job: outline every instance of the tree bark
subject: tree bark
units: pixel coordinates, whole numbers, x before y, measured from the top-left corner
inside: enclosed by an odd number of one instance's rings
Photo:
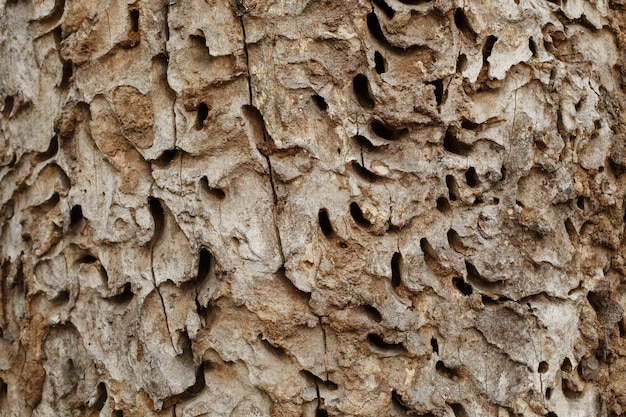
[[[509,0],[500,2],[424,0],[266,1],[249,0],[139,1],[0,0],[0,282],[0,416],[492,416],[618,416],[626,413],[625,275],[624,208],[626,157],[624,106],[626,4],[620,0]]]

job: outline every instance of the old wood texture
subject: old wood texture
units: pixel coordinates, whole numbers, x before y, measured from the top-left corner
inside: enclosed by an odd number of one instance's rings
[[[626,7],[623,0],[341,0],[158,0],[152,1],[0,0],[0,416],[234,416],[481,416],[616,417],[626,414],[626,393],[624,196],[626,175],[625,108]]]

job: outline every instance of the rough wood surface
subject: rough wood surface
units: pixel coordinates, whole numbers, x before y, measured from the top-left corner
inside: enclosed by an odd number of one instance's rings
[[[0,328],[0,416],[458,416],[620,416],[626,413],[625,275],[624,206],[626,159],[624,108],[626,4],[618,0],[435,0],[243,0],[153,1],[1,0],[0,5]]]

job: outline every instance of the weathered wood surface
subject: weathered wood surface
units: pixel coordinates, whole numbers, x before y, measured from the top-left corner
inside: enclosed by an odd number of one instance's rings
[[[624,199],[626,160],[624,125],[625,2],[596,0],[422,1],[418,0],[142,1],[11,0],[0,3],[0,302],[0,416],[506,416],[619,416],[626,412]]]

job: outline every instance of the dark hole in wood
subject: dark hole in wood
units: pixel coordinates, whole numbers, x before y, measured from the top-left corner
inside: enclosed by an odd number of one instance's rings
[[[108,395],[106,387],[104,383],[100,382],[97,386],[96,391],[96,400],[94,404],[94,408],[97,410],[102,410],[105,404],[108,397]]]
[[[426,238],[422,238],[420,241],[420,247],[423,253],[424,261],[431,270],[437,274],[443,273],[443,268],[439,261],[439,260],[433,248]]]
[[[402,397],[394,390],[393,390],[391,394],[391,398],[392,404],[396,407],[403,413],[408,415],[409,414],[413,414],[411,409],[406,405]]]
[[[320,379],[320,385],[321,385],[327,389],[334,391],[338,388],[339,388],[339,385],[336,384],[332,381]]]
[[[545,361],[541,361],[538,366],[538,372],[544,374],[542,373],[546,373],[548,371],[549,367],[548,363]]]
[[[577,239],[578,235],[578,233],[575,228],[571,219],[567,218],[564,223],[569,239],[573,242]]]
[[[388,140],[396,140],[408,132],[408,128],[395,129],[388,126],[377,120],[372,120],[371,125],[372,131],[378,136]]]
[[[474,167],[470,167],[466,172],[465,174],[466,180],[467,185],[473,188],[479,185],[479,180],[478,176]]]
[[[483,59],[483,65],[488,65],[488,59],[492,52],[493,48],[495,44],[498,39],[495,35],[491,35],[489,36],[488,36],[482,49]]]
[[[531,51],[532,55],[532,56],[536,57],[537,55],[536,45],[533,39],[531,38],[529,38],[529,50]]]
[[[199,30],[195,34],[191,34],[189,37],[190,40],[193,48],[201,49],[202,50],[206,50],[207,54],[210,55],[210,51],[208,47],[207,46],[206,37],[205,37],[203,32]]]
[[[262,345],[271,353],[279,357],[282,357],[286,355],[286,353],[284,349],[271,343],[261,334],[260,335],[259,333],[258,338]]]
[[[540,152],[541,151],[546,151],[544,150],[548,147],[547,146],[543,141],[539,140],[535,140],[534,143],[534,144]]]
[[[191,398],[197,395],[204,389],[206,385],[205,376],[204,372],[207,367],[211,365],[203,361],[199,366],[196,372],[195,377],[195,381],[193,385],[185,390],[182,395],[180,399],[187,398]],[[190,347],[191,342],[186,332],[184,335]]]
[[[373,0],[373,3],[377,5],[384,13],[389,19],[393,18],[395,14],[395,11],[383,0]]]
[[[330,221],[327,209],[323,208],[318,211],[318,219],[320,227],[323,233],[327,238],[331,238],[334,234],[334,230]]]
[[[573,367],[571,362],[570,359],[566,357],[563,362],[560,369],[564,372],[566,372],[568,373],[572,371]]]
[[[199,253],[199,259],[197,276],[196,281],[196,285],[201,285],[208,279],[211,266],[211,259],[212,257],[210,252],[206,248],[202,247]]]
[[[579,196],[576,203],[578,208],[582,210],[586,209],[585,208],[585,200],[583,196]]]
[[[62,290],[64,291],[60,291],[54,298],[54,300],[56,303],[63,304],[68,302],[70,298],[70,294],[68,290]]]
[[[480,124],[474,122],[464,117],[463,116],[461,124],[461,127],[466,130],[470,130],[474,131],[479,129],[480,128]]]
[[[154,224],[154,234],[152,240],[153,243],[160,237],[164,223],[164,211],[161,203],[158,198],[151,196],[147,198],[151,214],[153,218]]]
[[[558,415],[557,414],[553,412],[549,412],[546,416],[547,417],[558,417]]]
[[[223,200],[225,197],[225,192],[220,188],[211,187],[208,182],[208,178],[205,176],[203,176],[200,181],[201,184],[203,189],[210,195],[218,199],[219,200]]]
[[[453,277],[453,283],[455,286],[463,295],[468,296],[472,294],[473,293],[473,289],[471,285],[463,280],[463,279],[459,277],[455,277],[454,279]]]
[[[392,276],[391,283],[394,288],[400,286],[402,279],[402,265],[403,261],[402,256],[399,252],[395,252],[392,258],[391,262]]]
[[[356,202],[352,202],[350,205],[350,212],[352,217],[357,224],[363,227],[367,227],[371,226],[371,222],[367,219],[364,216],[359,206]]]
[[[56,135],[50,140],[49,146],[46,151],[45,151],[41,153],[37,156],[36,161],[41,162],[49,159],[56,155],[58,151],[58,139]]]
[[[465,263],[468,281],[474,286],[480,289],[487,290],[492,290],[497,288],[502,282],[501,280],[495,281],[490,281],[482,277],[479,273],[476,267],[470,262],[466,260]]]
[[[243,115],[248,122],[252,130],[252,134],[257,142],[257,147],[264,156],[268,156],[270,149],[267,145],[272,146],[271,139],[269,144],[268,141],[268,136],[266,131],[264,119],[262,114],[258,108],[252,105],[242,105],[242,111]],[[262,140],[262,144],[258,144],[258,140]]]
[[[59,203],[60,199],[59,193],[55,192],[50,198],[43,203],[35,207],[37,207],[46,210],[50,210],[55,207]],[[64,172],[63,175],[65,175]]]
[[[367,108],[369,109],[374,107],[375,103],[371,96],[370,91],[369,82],[366,76],[362,74],[359,74],[354,77],[353,82],[353,89],[358,102],[363,108]]]
[[[370,151],[375,150],[378,148],[370,142],[367,138],[361,135],[357,135],[353,137],[354,141],[360,146]]]
[[[382,317],[379,311],[374,307],[370,305],[363,305],[362,307],[365,312],[373,321],[378,322],[382,321]]]
[[[3,116],[7,117],[11,114],[14,104],[14,98],[11,96],[6,96],[4,102],[4,104],[2,112]]]
[[[439,360],[441,361],[437,361],[436,366],[436,371],[443,376],[450,379],[454,379],[454,378],[459,376],[459,374],[458,370],[451,368],[446,367],[443,361]]]
[[[444,91],[443,84],[443,80],[436,80],[434,81],[426,83],[432,85],[435,87],[434,92],[437,105],[441,105],[443,102]]]
[[[220,199],[220,200],[225,198],[225,193],[222,189],[218,188],[209,188],[208,191],[217,198]]]
[[[208,307],[201,304],[202,303],[198,300],[198,296],[197,295],[195,301],[196,307],[196,311],[202,322],[202,327],[205,328],[206,322],[207,321]]]
[[[71,79],[73,75],[73,64],[71,60],[67,60],[69,61],[63,61],[62,72],[62,77],[61,81],[58,86],[60,88],[64,89],[68,87]]]
[[[447,233],[447,239],[450,247],[455,251],[459,253],[463,254],[466,252],[466,248],[461,239],[460,235],[453,229],[449,229]]]
[[[308,370],[302,369],[299,373],[307,379],[317,385],[320,385],[324,387],[329,390],[337,390],[339,385],[330,380],[325,380],[319,377]]]
[[[388,343],[384,341],[382,337],[372,333],[367,335],[367,339],[370,344],[376,348],[383,350],[403,352],[406,352],[406,348],[400,343]]]
[[[0,405],[6,404],[6,402],[8,391],[8,385],[3,381],[5,380],[0,379]]]
[[[131,9],[130,11],[131,27],[131,31],[134,32],[138,32],[139,30],[139,19],[140,15],[139,10],[135,9]]]
[[[503,164],[500,171],[501,175],[499,182],[500,181],[504,181],[506,179],[507,171],[506,167]]]
[[[311,297],[311,293],[304,291],[297,287],[291,279],[287,275],[287,270],[283,264],[276,272],[276,276],[280,281],[280,285],[282,285],[292,296],[300,301],[302,305],[306,305],[310,303]]]
[[[328,417],[329,415],[327,411],[325,409],[319,408],[319,405],[318,408],[316,410],[316,417]]]
[[[78,262],[82,264],[92,264],[96,262],[97,260],[97,258],[92,255],[88,254],[87,254],[80,258]]]
[[[465,263],[468,279],[468,280],[472,281],[473,280],[481,280],[483,279],[480,275],[476,267],[470,262],[466,260]]]
[[[381,177],[369,170],[364,167],[356,161],[352,161],[351,166],[352,170],[361,178],[369,182],[374,182],[377,180],[381,179]]]
[[[597,129],[601,129],[602,125],[602,121],[600,120],[595,120],[594,123],[594,128]],[[601,166],[599,169],[602,168]]]
[[[511,299],[503,296],[497,297],[491,297],[487,295],[483,294],[481,296],[481,301],[482,301],[484,305],[500,305],[502,302],[511,301]]]
[[[587,295],[587,299],[596,312],[600,314],[606,309],[607,302],[609,298],[608,293],[603,291],[599,292],[589,291]]]
[[[112,417],[123,417],[124,415],[122,410],[114,410],[112,414]]]
[[[413,51],[418,50],[431,49],[420,45],[415,45],[407,47],[400,47],[393,44],[388,41],[385,36],[380,24],[378,17],[374,11],[371,11],[367,16],[367,25],[370,32],[373,37],[384,46],[387,51],[398,54],[405,55]]]
[[[463,9],[461,8],[456,8],[454,15],[454,20],[455,24],[462,34],[469,38],[470,40],[475,41],[477,35],[471,26],[467,17]]]
[[[575,109],[578,113],[580,111],[585,101],[582,97],[575,105]]]
[[[74,205],[71,210],[70,213],[70,228],[73,229],[78,226],[83,219],[83,215],[82,208],[80,205]]]
[[[122,292],[113,296],[109,300],[116,304],[120,304],[121,305],[126,304],[130,302],[134,296],[134,294],[132,290],[130,282],[129,282],[124,285]]]
[[[548,401],[549,399],[550,401],[551,397],[553,391],[552,388],[548,387],[545,392],[545,396]]]
[[[443,213],[450,213],[451,211],[451,206],[447,198],[443,197],[439,197],[436,202],[436,206],[439,211]]]
[[[381,28],[380,23],[374,11],[368,13],[366,20],[367,20],[367,25],[369,30],[373,37],[383,44],[387,45],[387,40]]]
[[[608,298],[604,292],[599,292],[589,291],[587,294],[587,299],[593,308],[596,312],[600,312],[604,310],[607,299]]]
[[[453,403],[455,404],[451,404],[451,407],[455,416],[456,417],[468,417],[468,415],[466,411],[462,405],[458,403]]]
[[[313,102],[319,110],[325,112],[328,108],[328,106],[325,100],[322,96],[315,94],[311,96],[311,98]]]
[[[24,268],[23,264],[21,260],[18,260],[18,263],[16,273],[11,282],[10,280],[9,283],[8,288],[10,289],[17,288],[22,292],[24,292],[25,288],[24,281]]]
[[[610,357],[614,355],[612,352],[611,348],[608,343],[608,339],[598,339],[598,346],[595,353],[595,357],[600,361],[607,363],[611,362]]]
[[[209,108],[207,104],[205,103],[200,103],[198,107],[197,114],[196,125],[195,123],[196,130],[201,130],[204,126],[205,120],[207,119],[208,115]]]
[[[381,53],[377,51],[375,51],[374,55],[375,71],[379,74],[383,74],[386,70],[386,64],[384,59]]]
[[[457,59],[456,66],[456,71],[458,72],[462,72],[466,70],[467,66],[467,58],[465,54],[460,54]]]
[[[449,200],[451,201],[455,201],[457,200],[459,196],[459,192],[458,185],[455,178],[451,175],[447,175],[445,180],[446,182],[447,187],[449,191]]]
[[[157,159],[156,162],[160,165],[168,165],[175,159],[179,152],[176,148],[172,148],[174,149],[169,149],[164,151]]]
[[[439,349],[438,342],[436,338],[432,337],[430,341],[431,346],[434,353],[439,354]]]
[[[444,136],[444,148],[445,150],[454,154],[465,156],[469,154],[472,149],[472,146],[461,141],[457,138],[453,128],[449,126]]]

